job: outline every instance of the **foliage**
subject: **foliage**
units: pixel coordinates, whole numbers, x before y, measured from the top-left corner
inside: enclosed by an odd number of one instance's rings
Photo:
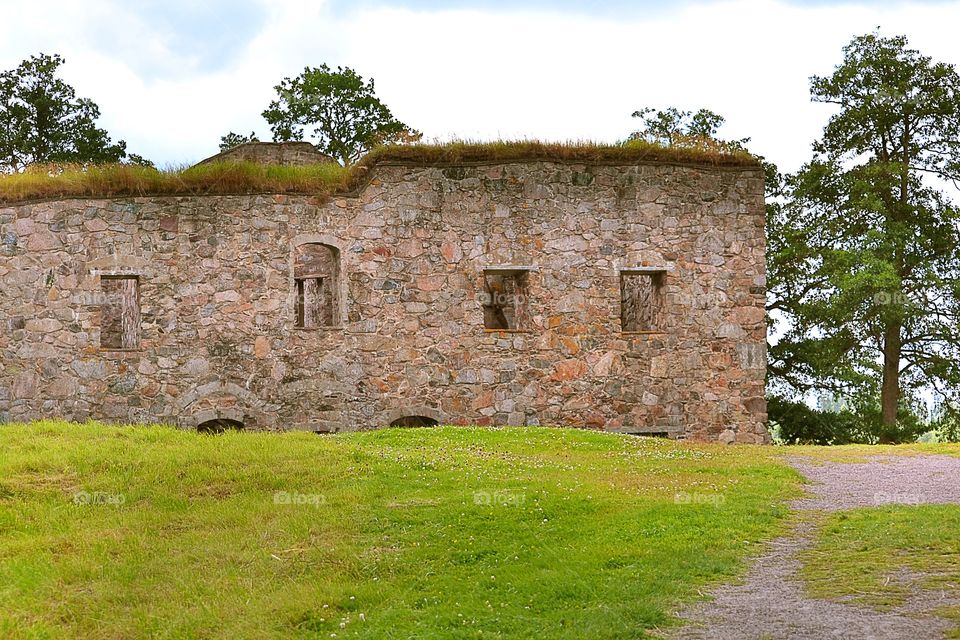
[[[242,144],[253,142],[260,142],[255,132],[251,131],[249,135],[238,134],[232,131],[221,137],[219,147],[221,152],[229,150]]]
[[[931,426],[937,437],[937,440],[941,442],[960,443],[960,412],[954,411],[948,411],[934,420]]]
[[[704,445],[564,429],[530,428],[395,429],[340,435],[237,433],[210,436],[168,428],[41,423],[0,428],[0,636],[103,638],[218,636],[236,638],[480,638],[626,638],[675,623],[674,607],[714,584],[732,579],[756,545],[782,531],[788,511],[782,502],[799,495],[798,476],[767,447]]]
[[[155,169],[156,167],[153,162],[138,154],[128,154],[123,162],[126,164],[150,168]]]
[[[935,62],[908,47],[905,37],[884,38],[874,34],[857,37],[844,49],[844,61],[829,77],[814,77],[811,82],[812,99],[837,106],[815,148],[815,157],[796,174],[782,179],[786,202],[773,207],[768,225],[770,310],[779,312],[785,331],[770,351],[771,378],[793,389],[830,388],[857,395],[869,387],[880,387],[881,419],[889,428],[896,428],[901,398],[921,388],[931,388],[945,396],[956,395],[960,380],[960,242],[960,215],[934,179],[960,181],[960,77],[951,65]]]
[[[57,163],[92,163],[117,162],[126,156],[126,144],[122,141],[112,143],[107,132],[94,124],[100,115],[99,107],[89,99],[77,98],[74,89],[56,76],[57,69],[65,62],[60,56],[40,54],[22,62],[17,68],[0,73],[0,172],[18,172],[30,164]]]
[[[777,428],[779,441],[786,444],[840,445],[863,441],[862,434],[858,433],[856,417],[848,411],[834,413],[815,409],[802,402],[793,401],[777,396],[768,396],[767,402],[769,419],[772,427]]]
[[[734,152],[745,152],[745,145],[749,142],[749,138],[727,141],[717,138],[718,129],[726,122],[724,117],[707,109],[701,109],[696,112],[684,111],[671,107],[664,110],[658,110],[648,107],[633,112],[632,117],[640,119],[643,123],[643,128],[631,134],[627,140],[632,141],[640,140],[666,147],[681,147]]]
[[[918,437],[929,428],[909,406],[901,407],[898,423],[892,426],[884,425],[881,419],[879,404],[869,398],[855,399],[837,411],[815,409],[802,402],[792,400],[771,394],[768,398],[768,415],[772,426],[776,429],[778,440],[784,444],[834,445],[855,444],[895,444],[916,442]]]
[[[262,114],[270,125],[275,141],[302,141],[306,132],[323,152],[338,159],[345,165],[355,162],[372,148],[379,145],[414,142],[420,139],[421,134],[394,118],[389,108],[375,95],[373,79],[366,81],[351,68],[338,67],[335,72],[325,64],[317,68],[306,67],[301,75],[295,78],[285,78],[275,89],[279,95]]]
[[[438,145],[426,144],[394,145],[375,148],[360,163],[388,161],[421,164],[451,164],[471,162],[555,161],[560,162],[593,163],[671,162],[723,166],[758,167],[758,159],[746,152],[682,147],[669,147],[641,140],[635,140],[616,145],[603,144],[586,141],[548,142],[535,140],[487,142],[457,141]]]
[[[895,424],[888,424],[883,420],[882,409],[879,398],[875,395],[871,398],[860,402],[857,407],[857,416],[865,432],[869,434],[869,439],[863,441],[870,444],[895,444],[916,442],[921,435],[930,429],[930,426],[916,410],[912,402],[906,397],[901,397],[897,412]]]

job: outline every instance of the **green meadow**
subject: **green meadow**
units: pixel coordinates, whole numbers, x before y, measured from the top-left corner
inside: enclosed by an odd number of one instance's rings
[[[758,545],[786,528],[786,501],[800,493],[800,479],[770,448],[700,445],[566,429],[528,428],[475,428],[397,429],[329,436],[230,432],[214,436],[165,428],[43,422],[0,428],[0,638],[636,638],[673,623],[672,610],[714,584],[734,580]]]

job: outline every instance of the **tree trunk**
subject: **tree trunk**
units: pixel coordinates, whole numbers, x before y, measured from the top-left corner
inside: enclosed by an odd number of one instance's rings
[[[881,395],[882,425],[889,427],[895,426],[897,421],[897,413],[900,396],[900,385],[901,329],[900,322],[890,322],[885,329],[883,353],[883,371]]]

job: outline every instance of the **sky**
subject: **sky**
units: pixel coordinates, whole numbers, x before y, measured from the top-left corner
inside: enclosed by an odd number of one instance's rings
[[[638,127],[630,113],[643,107],[709,108],[728,118],[721,137],[753,139],[749,149],[793,171],[811,156],[811,146],[832,112],[829,106],[809,102],[809,76],[829,74],[842,58],[842,47],[854,37],[877,29],[884,35],[904,34],[925,55],[960,66],[960,0],[892,1],[763,0],[589,1],[557,0],[89,0],[0,0],[0,69],[11,69],[30,54],[59,53],[67,60],[60,73],[82,96],[93,99],[101,108],[100,125],[159,166],[190,164],[216,153],[220,136],[230,131],[271,136],[260,114],[275,95],[274,85],[310,65],[348,66],[375,80],[377,93],[400,120],[423,132],[426,139],[515,139],[620,141]]]

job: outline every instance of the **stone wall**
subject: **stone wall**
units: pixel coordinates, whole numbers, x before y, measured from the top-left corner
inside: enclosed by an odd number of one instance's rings
[[[766,442],[764,387],[765,365],[763,187],[761,170],[659,165],[599,166],[532,162],[470,166],[429,167],[380,165],[357,197],[232,196],[77,199],[0,207],[0,422],[54,417],[197,426],[210,419],[237,420],[249,429],[334,431],[374,428],[411,415],[454,424],[561,425],[722,441]],[[314,244],[326,244],[339,264],[316,267],[332,274],[330,326],[298,327],[295,267]],[[524,322],[519,331],[484,330],[485,268],[524,265]],[[138,277],[140,308],[138,349],[102,349],[100,329],[109,323],[103,280],[125,275]],[[642,267],[660,272],[660,331],[621,332],[621,272]]]
[[[312,144],[308,142],[287,142],[283,143],[265,142],[252,142],[239,145],[204,160],[198,164],[223,161],[239,161],[270,165],[309,165],[329,163],[336,163],[335,159],[321,152]]]

